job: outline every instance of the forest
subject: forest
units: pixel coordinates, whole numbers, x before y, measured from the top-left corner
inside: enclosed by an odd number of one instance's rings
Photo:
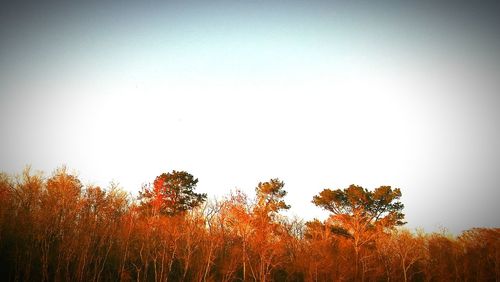
[[[286,201],[285,183],[277,178],[257,183],[254,196],[235,190],[220,199],[207,200],[207,194],[195,192],[198,180],[186,171],[174,171],[158,175],[151,184],[144,185],[138,195],[132,196],[113,183],[108,187],[84,186],[79,178],[64,168],[58,168],[49,176],[27,169],[17,175],[0,173],[0,280],[5,281],[352,281],[500,281],[500,228],[474,228],[456,236],[443,232],[428,233],[405,229],[401,189],[383,186],[371,190],[355,185],[335,190],[325,189],[309,201],[329,212],[329,219],[308,221],[284,216],[282,212],[290,208]]]

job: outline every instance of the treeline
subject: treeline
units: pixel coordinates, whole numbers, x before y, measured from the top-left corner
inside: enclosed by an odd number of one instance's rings
[[[312,199],[314,204],[331,212],[331,216],[323,222],[316,220],[310,222],[284,217],[279,212],[289,208],[285,201],[284,183],[277,179],[259,183],[252,198],[237,190],[222,199],[207,201],[205,194],[195,192],[198,180],[188,173],[175,171],[158,176],[152,184],[143,187],[138,197],[134,198],[114,185],[106,189],[92,186],[84,187],[78,178],[61,168],[48,177],[26,170],[18,177],[0,173],[0,280],[4,281],[498,281],[500,276],[500,229],[477,228],[467,231],[457,237],[440,233],[426,234],[422,232],[413,233],[398,226],[404,224],[403,205],[399,202],[401,191],[384,185],[372,191],[353,185],[345,189],[326,189]]]

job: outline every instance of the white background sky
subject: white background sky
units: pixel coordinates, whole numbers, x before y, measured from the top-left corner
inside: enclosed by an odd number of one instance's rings
[[[132,5],[84,6],[44,5],[38,4],[8,7],[1,13],[0,74],[0,170],[17,174],[28,164],[47,173],[63,164],[76,171],[84,183],[105,186],[113,179],[135,195],[143,183],[151,182],[159,173],[183,169],[200,179],[198,190],[220,198],[236,187],[252,195],[258,182],[277,177],[284,181],[291,212],[307,220],[328,215],[310,202],[324,188],[344,188],[353,183],[370,189],[383,185],[401,188],[409,228],[422,227],[431,232],[442,226],[456,232],[475,226],[499,226],[499,143],[498,114],[500,82],[499,45],[496,23],[487,7],[397,6],[388,2],[382,5],[356,5],[339,2],[294,2],[284,6],[273,2],[230,2]]]

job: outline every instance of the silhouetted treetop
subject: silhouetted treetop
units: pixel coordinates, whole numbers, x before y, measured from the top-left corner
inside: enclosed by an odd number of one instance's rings
[[[354,185],[350,185],[348,188],[335,190],[325,189],[318,195],[313,197],[313,204],[331,212],[335,215],[348,215],[360,217],[367,223],[384,222],[385,225],[403,225],[404,214],[402,212],[404,206],[399,200],[401,196],[401,192],[399,188],[392,189],[390,186],[381,186],[373,191],[370,191],[360,186]]]
[[[260,182],[256,188],[257,205],[257,209],[266,213],[267,214],[271,213],[275,213],[281,210],[290,208],[290,205],[287,205],[283,199],[287,193],[284,189],[284,182],[276,178],[270,180],[266,182]]]
[[[206,199],[207,195],[203,193],[195,193],[194,190],[198,182],[192,175],[184,171],[177,171],[173,171],[168,173],[164,173],[156,177],[152,187],[150,185],[142,187],[144,189],[140,192],[139,199],[142,201],[141,206],[149,210],[154,214],[175,215],[194,208],[202,204]]]

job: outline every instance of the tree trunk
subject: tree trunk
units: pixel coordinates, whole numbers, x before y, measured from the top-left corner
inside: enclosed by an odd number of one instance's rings
[[[407,270],[405,266],[405,261],[403,258],[402,262],[402,266],[404,277],[404,282],[407,282]]]

